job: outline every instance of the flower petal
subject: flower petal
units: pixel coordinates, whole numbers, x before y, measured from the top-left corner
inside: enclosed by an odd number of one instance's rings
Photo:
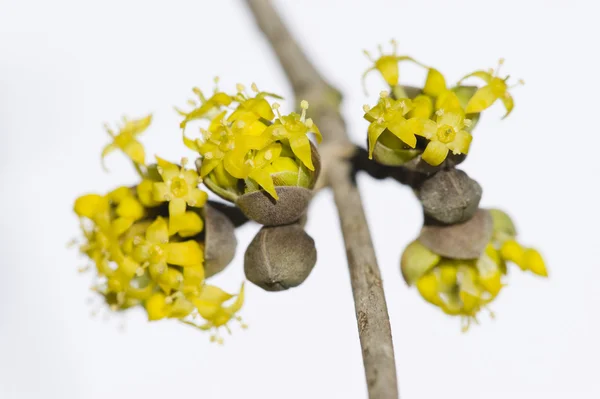
[[[447,144],[447,147],[455,154],[467,154],[468,152],[473,138],[471,134],[464,130],[461,130],[456,133],[455,139],[452,142]]]
[[[373,152],[377,141],[379,137],[386,129],[385,125],[380,124],[375,121],[369,125],[368,130],[369,155],[369,159],[372,159]]]
[[[505,92],[504,97],[500,97],[503,103],[506,110],[506,112],[502,119],[506,118],[512,111],[514,107],[514,100],[512,96],[507,92]]]
[[[264,169],[255,169],[250,173],[249,177],[253,180],[276,200],[279,198],[275,190],[275,186],[274,185],[273,180],[268,170]]]
[[[523,255],[524,267],[534,273],[540,276],[548,277],[548,273],[546,268],[545,263],[540,253],[534,249],[530,248],[526,249]]]
[[[423,91],[426,94],[431,96],[436,97],[447,89],[446,84],[445,78],[438,70],[433,68],[429,68],[429,72],[428,73]]]
[[[400,117],[393,121],[388,124],[388,130],[392,133],[408,146],[412,148],[415,148],[417,141],[415,134],[419,133],[423,131],[423,125],[420,121],[420,119],[414,118],[407,120],[400,116]]]
[[[169,235],[179,234],[182,237],[190,237],[195,235],[201,232],[204,226],[203,221],[197,213],[191,211],[187,211],[182,215],[175,217],[169,217]]]
[[[166,296],[162,293],[154,293],[145,303],[145,307],[148,314],[148,318],[150,321],[157,320],[167,317],[169,313],[170,306],[166,302]]]
[[[439,292],[439,284],[436,275],[430,272],[417,280],[416,285],[417,288],[422,297],[427,301],[437,306],[442,306],[443,302],[440,297]]]
[[[471,77],[477,77],[483,80],[487,83],[488,83],[492,80],[493,76],[493,75],[486,71],[480,70],[479,70],[467,75],[460,79],[459,83]]]
[[[131,140],[122,150],[128,155],[130,159],[139,164],[144,165],[145,163],[145,152],[144,148],[142,144],[136,140]]]
[[[433,166],[437,166],[441,164],[445,160],[447,156],[449,151],[448,147],[444,144],[438,141],[430,141],[422,155],[422,159],[429,164]]]
[[[147,229],[145,234],[146,240],[154,244],[163,244],[168,243],[169,239],[168,229],[167,224],[164,218],[159,216]]]
[[[163,182],[154,182],[153,185],[152,189],[153,199],[158,202],[165,202],[170,195],[170,191],[167,184]]]
[[[477,90],[473,96],[469,101],[466,108],[466,113],[477,113],[481,112],[491,106],[498,98],[493,92],[492,88],[488,85],[481,88]]]
[[[207,193],[197,188],[192,188],[189,192],[186,198],[187,204],[192,207],[196,207],[198,208],[202,207],[206,204],[208,197]]]
[[[299,134],[293,136],[289,138],[290,146],[293,152],[302,162],[308,169],[314,171],[314,166],[312,160],[312,153],[309,138],[304,134]]]
[[[379,71],[384,79],[390,86],[394,86],[398,84],[399,77],[399,73],[398,62],[397,57],[390,55],[382,56],[375,62],[375,68]]]
[[[140,202],[133,196],[123,198],[117,207],[116,212],[119,216],[129,218],[135,221],[141,219],[144,215],[144,208]]]
[[[167,252],[167,263],[180,266],[191,266],[201,264],[204,259],[204,253],[198,242],[191,240],[187,241],[174,243],[168,243],[165,248]]]
[[[74,212],[79,216],[87,217],[91,219],[98,213],[107,211],[109,207],[109,202],[105,197],[95,194],[89,194],[80,197],[76,199],[74,206]]]
[[[173,198],[169,203],[169,216],[172,217],[177,217],[183,215],[186,209],[186,201],[182,198]]]

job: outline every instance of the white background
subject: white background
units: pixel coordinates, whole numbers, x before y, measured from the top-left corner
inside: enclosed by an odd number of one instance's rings
[[[172,105],[183,106],[194,84],[211,91],[213,75],[221,75],[222,87],[231,90],[238,81],[291,97],[291,89],[241,1],[134,1],[0,0],[0,227],[0,398],[242,398],[366,398],[366,389],[344,250],[330,192],[320,193],[313,203],[307,231],[317,240],[318,264],[305,284],[288,292],[268,293],[249,285],[243,315],[251,327],[246,332],[236,328],[223,347],[208,343],[207,335],[170,321],[148,324],[140,310],[121,317],[90,317],[89,277],[75,272],[84,261],[64,245],[79,232],[71,207],[76,195],[134,182],[134,174],[124,158],[116,154],[107,159],[111,174],[102,172],[98,155],[108,139],[101,124],[154,111],[154,125],[142,138],[148,151],[175,160],[185,154]],[[403,398],[600,398],[598,371],[600,324],[598,313],[598,185],[600,136],[598,124],[599,65],[596,40],[600,35],[597,1],[481,1],[402,1],[276,1],[309,55],[346,97],[343,110],[353,141],[364,143],[366,124],[361,117],[364,98],[359,77],[368,64],[361,51],[396,37],[402,52],[441,69],[452,82],[473,69],[494,67],[499,57],[506,57],[505,72],[526,80],[526,86],[515,89],[516,107],[510,118],[500,122],[503,107],[496,105],[478,125],[469,158],[461,167],[484,186],[483,206],[503,207],[516,219],[523,243],[539,247],[547,259],[551,279],[545,280],[513,270],[508,285],[493,306],[497,320],[482,316],[482,324],[462,335],[458,322],[421,300],[400,278],[398,260],[403,247],[416,236],[421,224],[420,207],[408,188],[362,176],[359,180],[384,280],[392,326],[401,394]],[[243,279],[243,251],[259,226],[249,225],[240,229],[237,259],[215,282],[233,291]],[[425,74],[414,67],[402,68],[404,82],[420,85]],[[372,101],[384,84],[373,75],[368,81]]]

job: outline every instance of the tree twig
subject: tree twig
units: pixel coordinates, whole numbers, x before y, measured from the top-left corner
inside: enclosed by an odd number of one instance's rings
[[[345,244],[355,305],[356,315],[369,396],[370,399],[398,399],[398,390],[393,346],[390,323],[380,274],[359,191],[352,177],[352,166],[348,159],[328,155],[327,166],[323,171],[328,184],[333,191]],[[245,0],[253,14],[259,27],[270,43],[292,86],[296,98],[309,100],[310,106],[310,113],[324,135],[324,145],[330,148],[334,146],[345,147],[352,145],[348,137],[344,122],[339,111],[341,96],[338,91],[329,85],[307,58],[286,27],[269,0]],[[329,150],[326,154],[334,154],[337,152]]]

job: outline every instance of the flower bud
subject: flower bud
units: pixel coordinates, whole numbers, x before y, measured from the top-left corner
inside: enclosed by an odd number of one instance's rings
[[[492,239],[493,225],[492,218],[488,210],[478,209],[472,218],[463,223],[450,225],[427,225],[423,226],[418,241],[435,253],[444,257],[452,259],[474,259],[479,258],[484,251],[488,243]]]
[[[266,226],[277,226],[289,224],[294,222],[301,218],[305,213],[312,196],[312,191],[306,188],[291,186],[280,186],[275,188],[279,199],[275,200],[269,194],[264,191],[256,191],[245,194],[241,196],[237,199],[236,204],[248,218]]]
[[[441,259],[439,255],[434,253],[417,240],[415,240],[408,245],[404,251],[401,258],[401,272],[405,281],[409,286],[413,284],[421,277],[438,264]]]
[[[477,182],[469,177],[464,171],[453,169],[440,171],[426,180],[422,185],[419,190],[418,196],[422,204],[425,215],[435,220],[444,224],[454,224],[464,222],[468,220],[474,215],[478,208],[482,193],[482,188]]]
[[[267,291],[281,291],[300,285],[308,276],[316,263],[317,255],[314,241],[297,223],[283,226],[263,227],[255,237],[248,247],[245,254],[244,270],[247,279]]]
[[[235,228],[231,221],[224,214],[207,204],[204,208],[205,238],[205,249],[204,260],[205,276],[210,277],[222,271],[231,261],[235,255],[237,241],[234,232]]]

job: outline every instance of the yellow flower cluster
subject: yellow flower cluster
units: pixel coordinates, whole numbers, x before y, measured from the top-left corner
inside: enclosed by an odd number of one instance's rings
[[[79,249],[95,266],[98,282],[92,289],[103,296],[112,310],[118,311],[137,306],[145,308],[149,320],[174,318],[204,330],[212,329],[216,331],[213,339],[219,341],[218,328],[226,325],[232,319],[242,320],[237,315],[244,301],[243,285],[238,295],[229,294],[219,288],[205,283],[204,261],[203,208],[207,200],[207,194],[198,188],[201,180],[196,171],[185,167],[187,161],[183,159],[180,166],[157,157],[157,164],[146,165],[144,148],[136,137],[150,125],[151,115],[138,120],[126,120],[123,127],[116,133],[109,129],[113,142],[104,148],[102,156],[115,149],[121,149],[133,162],[142,180],[134,187],[120,187],[105,195],[87,194],[75,199],[74,210],[81,220],[81,228],[85,239]],[[204,319],[204,324],[196,324],[197,317]]]
[[[516,231],[510,218],[503,212],[495,209],[490,211],[493,221],[493,235],[484,252],[478,259],[462,260],[446,258],[435,253],[417,240],[408,245],[402,256],[402,271],[405,279],[409,285],[415,284],[420,294],[425,300],[442,309],[446,314],[462,316],[463,329],[467,330],[472,321],[477,322],[477,314],[494,300],[505,285],[502,277],[507,274],[507,262],[513,262],[522,270],[526,270],[543,277],[549,276],[543,259],[536,249],[522,247],[516,240]]]
[[[301,101],[301,115],[293,112],[288,115],[281,115],[278,103],[269,104],[268,97],[281,98],[275,94],[259,91],[255,84],[251,86],[253,94],[247,94],[243,85],[237,84],[237,94],[228,94],[217,89],[210,98],[206,98],[199,89],[193,89],[199,100],[190,101],[196,107],[188,112],[177,110],[184,118],[180,125],[184,130],[183,140],[187,147],[199,153],[201,158],[200,175],[211,190],[227,199],[234,199],[237,195],[262,189],[269,193],[274,199],[278,199],[275,185],[307,185],[314,170],[311,145],[307,135],[313,132],[320,142],[321,136],[319,130],[310,118],[306,117],[307,101]],[[207,120],[207,128],[200,128],[200,137],[193,139],[185,135],[185,129],[191,121],[202,119]]]
[[[396,45],[393,40],[393,54],[384,54],[380,46],[380,58],[374,59],[367,53],[374,65],[365,72],[363,79],[372,71],[378,71],[390,87],[390,91],[382,91],[378,102],[375,106],[364,105],[364,118],[370,122],[368,131],[369,155],[372,159],[377,142],[381,138],[386,145],[390,146],[390,134],[399,140],[391,147],[408,150],[413,149],[422,151],[421,158],[433,167],[442,164],[450,152],[455,155],[468,153],[472,138],[471,131],[481,112],[498,100],[502,101],[506,109],[505,118],[514,108],[514,101],[508,90],[507,79],[499,77],[499,67],[494,71],[476,71],[463,77],[455,87],[448,87],[445,77],[437,69],[426,66],[410,57],[396,55]],[[409,98],[403,86],[399,85],[399,71],[398,64],[402,61],[408,61],[426,69],[428,73],[422,90]],[[480,88],[462,85],[463,81],[473,77],[481,79],[487,84]],[[417,136],[426,140],[418,141]]]

